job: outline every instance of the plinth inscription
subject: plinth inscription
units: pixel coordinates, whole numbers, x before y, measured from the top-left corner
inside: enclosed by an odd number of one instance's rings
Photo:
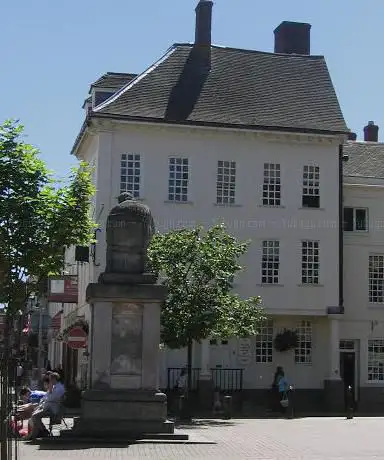
[[[142,362],[143,306],[136,304],[114,304],[112,312],[111,351],[111,375],[116,375],[139,376],[142,374]]]

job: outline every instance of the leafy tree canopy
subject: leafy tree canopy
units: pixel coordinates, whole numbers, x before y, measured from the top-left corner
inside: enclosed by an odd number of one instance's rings
[[[255,335],[260,322],[265,319],[260,304],[260,297],[255,297],[244,300],[231,291],[235,276],[242,268],[239,263],[239,257],[246,252],[249,243],[240,241],[227,233],[224,225],[217,225],[206,231],[201,227],[177,230],[164,234],[157,233],[152,240],[148,253],[154,271],[160,275],[168,289],[168,295],[162,310],[162,341],[171,348],[179,348],[190,345],[192,340],[198,341],[210,337],[227,338],[233,336],[243,337]]]
[[[56,183],[42,160],[38,158],[38,150],[23,141],[23,127],[16,122],[6,121],[0,128],[0,301],[6,303],[9,312],[15,312],[22,307],[28,292],[38,290],[41,282],[51,274],[58,274],[64,269],[64,248],[73,245],[88,245],[91,241],[94,227],[90,214],[90,205],[94,190],[91,179],[91,171],[85,163],[81,163],[79,167],[72,170],[68,186]]]

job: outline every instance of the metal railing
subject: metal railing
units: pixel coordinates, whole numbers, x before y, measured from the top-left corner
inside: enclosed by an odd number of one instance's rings
[[[167,386],[167,390],[173,390],[176,386],[179,377],[183,368],[168,368]],[[201,369],[199,368],[192,368],[192,381],[191,390],[197,390],[198,388],[199,377]]]
[[[11,348],[10,326],[8,321],[6,328],[4,344],[0,354],[0,456],[1,460],[18,460],[19,456],[19,440],[15,434],[15,430],[12,429],[11,424],[12,420],[10,416],[14,411],[17,404],[17,398],[20,388],[18,388],[19,383],[16,377],[16,362],[11,357]]]
[[[213,382],[215,387],[224,392],[229,393],[240,392],[243,388],[243,374],[244,370],[240,368],[213,368],[211,370]]]
[[[212,368],[211,370],[214,387],[219,388],[220,391],[228,393],[241,392],[243,388],[243,374],[244,370],[240,368]],[[171,390],[175,388],[178,379],[183,368],[168,368],[167,390]],[[199,382],[199,378],[201,370],[200,368],[192,368],[192,390],[198,390]]]

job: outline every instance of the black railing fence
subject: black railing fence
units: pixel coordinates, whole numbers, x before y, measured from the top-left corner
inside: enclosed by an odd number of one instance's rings
[[[237,368],[230,369],[226,368],[213,368],[211,370],[213,382],[215,387],[222,391],[229,393],[238,392],[242,391],[243,387],[243,369]]]
[[[17,400],[20,388],[18,388],[19,383],[16,374],[16,361],[12,357],[12,345],[14,338],[10,333],[10,320],[8,320],[5,329],[4,340],[0,352],[0,460],[19,460],[19,439],[16,435],[16,431],[12,426],[12,415],[17,405]]]
[[[171,390],[175,389],[182,370],[184,368],[168,368],[167,386],[167,390]],[[200,368],[192,368],[192,383],[191,390],[197,390],[198,388],[198,384],[200,372]]]
[[[240,368],[212,368],[211,371],[214,387],[218,388],[222,392],[228,393],[241,392],[243,388],[243,374],[244,370]],[[183,368],[168,368],[168,374],[167,389],[172,390],[174,389]],[[191,390],[198,390],[201,368],[192,368],[192,386]]]

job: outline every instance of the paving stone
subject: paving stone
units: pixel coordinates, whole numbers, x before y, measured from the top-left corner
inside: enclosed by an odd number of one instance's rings
[[[380,434],[384,429],[384,418],[356,418],[348,421],[341,418],[304,418],[292,420],[263,420],[259,419],[220,421],[202,421],[191,427],[182,427],[183,431],[193,434],[197,438],[201,436],[218,444],[136,444],[128,446],[99,445],[50,445],[31,445],[21,442],[19,460],[54,460],[75,460],[107,459],[122,460],[129,459],[176,460],[249,460],[376,460],[384,458],[384,444]]]

